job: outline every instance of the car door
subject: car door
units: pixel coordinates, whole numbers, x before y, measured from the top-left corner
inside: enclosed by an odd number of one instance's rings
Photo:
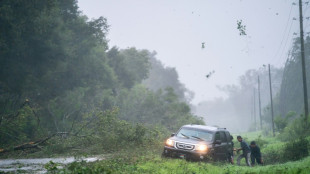
[[[227,158],[228,141],[227,137],[224,131],[222,131],[220,132],[221,144],[221,160],[226,160]]]
[[[221,139],[221,134],[220,132],[216,132],[215,134],[214,143],[214,152],[215,152],[214,156],[214,160],[223,160],[224,156],[224,147],[226,145],[221,142],[221,144],[216,144],[215,142],[219,140],[219,141],[223,141]]]
[[[227,139],[227,153],[230,153],[228,154],[233,155],[233,145],[230,133],[227,131],[225,132]]]

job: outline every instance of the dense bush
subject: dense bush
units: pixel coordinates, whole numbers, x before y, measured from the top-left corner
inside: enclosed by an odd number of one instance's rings
[[[303,138],[298,138],[300,139],[287,143],[284,149],[284,151],[283,158],[288,161],[293,160],[298,160],[308,156],[309,154],[308,148],[309,144],[309,141],[307,139]]]
[[[266,147],[262,149],[262,156],[265,164],[269,164],[280,163],[284,162],[283,157],[284,150],[283,149],[285,144],[283,143],[274,143],[276,144],[271,144],[266,146]]]
[[[298,140],[292,141],[286,142],[288,143],[279,142],[272,144],[267,144],[262,150],[264,162],[267,164],[281,163],[290,161],[294,160],[298,160],[308,156],[309,154],[309,142],[307,139],[303,138],[299,138]]]
[[[293,141],[297,139],[298,137],[305,136],[309,135],[310,131],[309,129],[305,129],[305,121],[303,116],[300,117],[293,120],[292,121],[289,125],[284,128],[282,132],[278,135],[278,138],[283,141]],[[308,124],[309,125],[310,121]]]

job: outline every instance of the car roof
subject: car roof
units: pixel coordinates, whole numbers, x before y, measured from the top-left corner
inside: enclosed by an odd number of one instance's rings
[[[227,131],[226,128],[220,128],[212,126],[200,125],[191,124],[189,125],[185,125],[181,127],[190,128],[194,128],[206,130],[211,131],[215,131],[219,130],[223,131]]]

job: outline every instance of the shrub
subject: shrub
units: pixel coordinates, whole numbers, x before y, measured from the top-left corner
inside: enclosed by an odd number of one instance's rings
[[[309,141],[307,139],[303,138],[299,138],[298,140],[291,142],[287,143],[285,146],[284,151],[283,158],[287,160],[287,161],[292,160],[298,160],[303,158],[309,155],[308,147],[309,143]]]
[[[258,146],[262,148],[262,147],[268,143],[268,141],[267,141],[263,139],[262,140],[262,135],[259,135],[258,138],[257,138],[254,140]]]
[[[275,143],[277,144],[273,144],[267,145],[268,146],[263,149],[262,148],[262,153],[263,159],[265,164],[271,164],[284,162],[283,158],[284,150],[283,150],[285,145],[282,143]]]
[[[306,130],[305,129],[305,124],[304,117],[299,117],[301,118],[296,118],[289,126],[285,127],[282,133],[280,134],[279,134],[278,138],[283,141],[294,141],[296,138],[307,135],[310,132]]]
[[[297,140],[286,143],[282,143],[280,142],[273,144],[269,144],[264,148],[262,150],[263,159],[265,163],[266,164],[270,164],[288,162],[288,161],[297,160],[301,159],[309,155],[309,149],[308,151],[309,141],[304,138],[300,138]]]

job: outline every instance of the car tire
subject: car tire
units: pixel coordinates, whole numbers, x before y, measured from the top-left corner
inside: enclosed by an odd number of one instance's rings
[[[166,153],[163,151],[161,155],[162,158],[167,158],[171,157],[170,153],[168,153],[170,152]]]

